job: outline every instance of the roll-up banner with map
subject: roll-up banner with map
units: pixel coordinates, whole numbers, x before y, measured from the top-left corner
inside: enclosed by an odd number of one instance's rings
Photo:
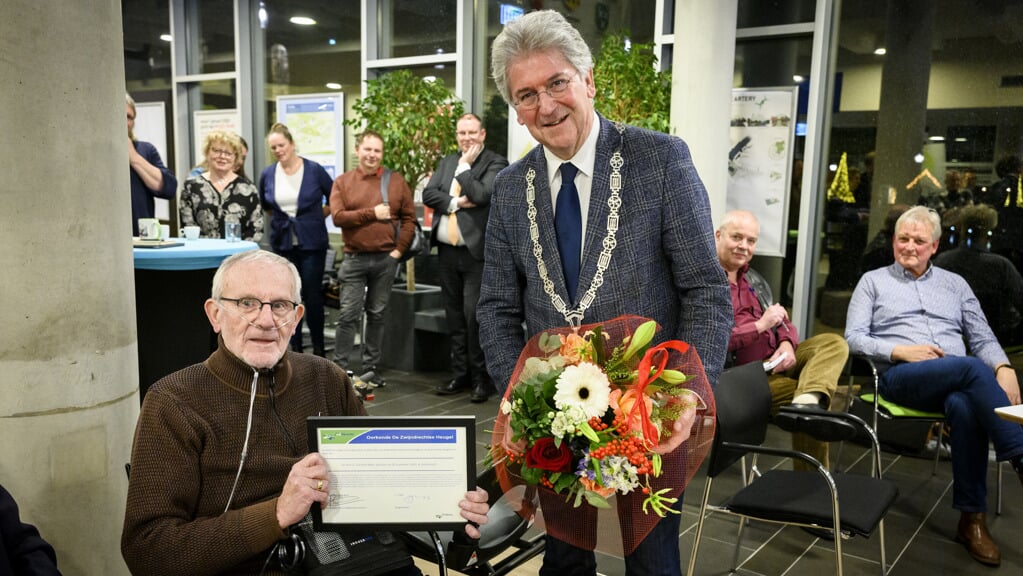
[[[755,214],[760,224],[760,234],[757,246],[757,255],[785,257],[789,201],[797,100],[797,87],[780,87],[755,89],[733,89],[728,170],[729,174],[726,202],[728,210],[747,210]]]
[[[296,153],[320,164],[333,179],[344,172],[343,155],[343,124],[344,118],[343,93],[339,92],[328,93],[276,96],[277,121],[287,125],[295,141]]]

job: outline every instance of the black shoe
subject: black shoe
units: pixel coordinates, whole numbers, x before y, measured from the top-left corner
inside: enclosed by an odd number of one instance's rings
[[[482,403],[487,401],[490,395],[488,390],[485,386],[481,385],[476,385],[472,390],[470,398],[470,402],[475,403]]]
[[[831,442],[850,440],[856,436],[858,432],[857,428],[850,422],[838,417],[817,405],[811,404],[791,404],[781,408],[779,412],[772,417],[772,422],[782,429],[788,432],[803,432],[820,441]]]
[[[457,394],[470,389],[470,385],[468,383],[456,378],[443,385],[439,386],[435,388],[436,393],[443,396]]]
[[[323,348],[314,348],[313,353],[314,355],[319,357],[326,358],[326,356],[325,352]]]

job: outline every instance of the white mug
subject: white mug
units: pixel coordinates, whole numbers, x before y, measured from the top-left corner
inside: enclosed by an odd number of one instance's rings
[[[161,240],[161,226],[159,220],[154,218],[139,218],[138,222],[139,240]]]
[[[189,240],[193,240],[198,239],[200,234],[200,230],[199,226],[190,225],[183,227],[183,233],[185,238]]]

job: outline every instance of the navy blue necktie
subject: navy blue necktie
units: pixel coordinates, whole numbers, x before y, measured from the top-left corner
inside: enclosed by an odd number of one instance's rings
[[[574,179],[579,169],[570,163],[563,163],[560,168],[561,176],[561,187],[557,198],[555,210],[555,226],[561,260],[570,302],[575,302],[575,298],[579,275],[582,231],[580,202]]]

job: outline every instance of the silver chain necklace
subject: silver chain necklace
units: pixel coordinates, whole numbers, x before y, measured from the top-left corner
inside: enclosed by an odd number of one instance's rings
[[[606,232],[594,277],[576,308],[570,310],[561,296],[555,292],[554,283],[550,278],[543,257],[543,249],[539,241],[539,229],[536,221],[535,190],[534,182],[536,175],[535,169],[531,167],[526,174],[526,186],[527,215],[530,223],[529,230],[538,271],[545,291],[555,308],[565,319],[568,324],[577,330],[580,326],[585,312],[593,302],[598,288],[603,284],[605,272],[610,264],[612,253],[616,245],[616,236],[619,224],[619,210],[621,206],[620,192],[622,188],[621,168],[624,164],[620,146],[613,154],[609,162],[611,169],[610,186],[611,193],[607,201],[609,212],[607,219]],[[623,138],[625,126],[617,121],[615,127]]]

